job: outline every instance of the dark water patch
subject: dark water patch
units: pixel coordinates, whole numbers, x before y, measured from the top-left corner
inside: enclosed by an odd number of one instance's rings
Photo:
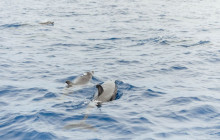
[[[64,114],[58,113],[56,113],[51,111],[47,111],[43,109],[43,111],[42,109],[39,113],[38,111],[38,115],[45,117],[59,117],[63,115]]]
[[[43,109],[39,111],[33,116],[35,116],[34,121],[35,122],[44,121],[45,123],[54,124],[59,123],[60,119],[65,115],[61,113],[51,112],[53,111],[47,111]]]
[[[32,101],[37,101],[49,98],[55,98],[53,96],[57,97],[56,96],[54,93],[48,92],[48,90],[47,89],[35,88],[30,88],[23,91],[26,92],[27,92],[31,94],[35,93],[40,94],[44,94],[44,96],[42,97],[40,97],[32,99]]]
[[[60,46],[69,47],[78,46],[75,44],[70,44],[60,43],[56,43],[58,44],[53,44],[50,46]]]
[[[144,133],[146,134],[150,132],[153,132],[153,130],[145,126],[138,125],[136,126],[133,125],[131,129],[134,133],[135,130],[136,134],[141,133],[145,132]]]
[[[207,60],[207,61],[212,63],[216,63],[216,64],[220,62],[220,58],[214,57],[212,58],[205,59]]]
[[[178,136],[176,135],[181,136],[187,136],[190,134],[185,131],[189,131],[186,129],[181,129],[183,130],[178,130],[170,132],[163,132],[154,134],[158,137],[163,138],[165,138],[174,136]]]
[[[47,89],[35,88],[30,88],[28,89],[27,90],[27,91],[31,91],[42,92],[47,92],[48,90]]]
[[[124,138],[127,137],[126,139],[130,139],[132,137],[129,137],[133,134],[134,134],[132,129],[131,127],[127,127],[124,125],[119,124],[121,123],[115,122],[108,123],[104,121],[98,121],[94,120],[93,122],[97,122],[96,123],[92,125],[96,128],[98,129],[96,130],[109,130],[109,132],[112,132],[120,134],[120,136],[124,136]]]
[[[149,54],[143,54],[139,55],[144,57],[145,56],[149,56]]]
[[[141,117],[137,118],[131,118],[127,121],[133,124],[146,124],[144,125],[149,124],[154,124],[146,118],[144,117]]]
[[[23,63],[28,64],[32,64],[36,62],[32,61],[24,61]]]
[[[179,45],[177,46],[185,47],[185,48],[197,46],[201,45],[210,44],[210,41],[199,41],[199,42],[192,44],[185,44]]]
[[[0,119],[1,120],[0,127],[1,128],[6,128],[14,124],[22,123],[32,119],[36,118],[35,114],[30,115],[14,114],[9,114],[11,115],[7,115],[7,116]]]
[[[161,14],[157,16],[161,17],[165,17],[167,15],[163,14]]]
[[[136,45],[133,46],[142,46],[148,43],[158,44],[163,45],[170,45],[170,41],[166,39],[163,37],[155,37],[153,38],[149,38],[141,40],[131,40],[132,42],[136,42]],[[169,37],[172,38],[174,37]]]
[[[123,40],[131,40],[133,38],[131,37],[121,37],[123,38],[111,37],[113,38],[108,38],[100,39],[96,38],[98,39],[86,39],[89,40],[93,41],[98,40],[110,41]]]
[[[146,91],[141,95],[144,97],[150,98],[154,97],[158,97],[164,94],[166,94],[166,93],[158,91],[155,91],[151,89],[147,89],[147,91]]]
[[[0,26],[0,28],[17,28],[27,25],[27,24],[13,23],[11,24],[5,24]]]
[[[178,98],[174,98],[168,101],[169,104],[172,105],[179,105],[188,104],[195,101],[202,101],[197,97],[176,97]]]
[[[110,116],[111,115],[105,114],[104,115],[102,114],[103,115],[97,114],[90,114],[88,118],[90,120],[94,120],[105,123],[111,122],[109,123],[118,123],[118,121]]]
[[[29,140],[50,140],[57,139],[57,137],[53,134],[49,132],[39,132],[35,130],[28,131],[21,129],[13,129],[4,134],[0,135],[1,139],[6,140],[14,139]]]
[[[119,60],[115,62],[119,63],[123,65],[134,64],[139,64],[140,62],[136,60],[131,61],[125,60]]]
[[[184,66],[176,65],[174,66],[173,66],[169,68],[161,68],[159,72],[164,72],[162,73],[166,72],[164,73],[168,72],[177,71],[183,70],[187,70],[188,68]],[[153,71],[157,71],[159,70],[155,70]]]
[[[39,31],[53,31],[50,29],[45,29],[47,28],[43,29],[39,29]]]
[[[115,100],[117,100],[121,98],[123,94],[122,90],[120,89],[118,89],[117,92]]]
[[[14,117],[12,117],[8,115],[7,114],[7,118],[5,117],[1,118],[0,120],[1,120],[0,124],[0,128],[8,127],[12,125],[16,122],[13,118]]]
[[[105,46],[100,45],[96,45],[92,48],[92,52],[94,49],[99,50],[104,50],[108,48]],[[86,49],[86,51],[87,51],[87,50]]]
[[[191,118],[195,118],[202,119],[208,121],[209,121],[215,118],[220,116],[220,112],[219,114],[216,109],[213,106],[209,105],[200,105],[202,106],[195,107],[191,109],[187,110],[183,110],[179,111],[179,113],[184,114],[189,117]]]
[[[191,110],[190,112],[195,115],[203,115],[210,114],[211,112],[211,114],[216,112],[215,108],[213,106],[207,105],[202,105],[204,106],[197,107]]]
[[[14,120],[16,122],[24,122],[33,118],[35,118],[35,115],[19,115],[15,117]]]
[[[162,138],[169,138],[171,135],[168,133],[162,132],[160,133],[156,133],[155,136]]]
[[[25,134],[24,136],[24,140],[27,139],[28,140],[32,139],[33,140],[53,140],[58,138],[53,134],[49,132],[42,132],[32,131],[30,132]]]
[[[220,130],[219,126],[196,126],[198,127],[193,127],[192,130],[199,131],[203,132],[206,131],[208,135],[216,136],[220,136],[220,132],[219,128]]]
[[[10,105],[8,103],[1,101],[0,102],[0,106],[5,106]]]
[[[220,91],[220,88],[208,88],[209,90],[216,91]]]
[[[51,98],[56,98],[57,96],[55,93],[50,92],[46,93],[43,97],[38,97],[33,99],[33,101],[38,101]]]
[[[48,93],[47,93],[43,96],[46,98],[52,98],[57,97],[55,93],[50,92]]]
[[[22,89],[18,89],[17,87],[9,86],[4,86],[6,87],[2,87],[0,91],[0,97],[3,96],[13,97],[17,95],[19,93],[23,91]]]
[[[220,136],[220,132],[214,132],[210,133],[210,135],[213,135]]]
[[[67,102],[61,103],[53,105],[52,107],[55,108],[59,108],[67,111],[68,112],[72,112],[82,109],[84,109],[88,106],[89,102],[87,103],[84,102],[86,101],[80,101],[74,102],[76,101],[72,102],[74,101],[69,101]]]
[[[117,80],[115,81],[116,83],[119,91],[120,89],[122,92],[125,91],[132,91],[138,88],[134,86],[127,83],[125,83],[122,81]]]
[[[185,129],[181,130],[180,132],[180,130],[169,133],[171,134],[177,136],[175,135],[181,136],[188,135],[190,134],[186,132],[187,130],[188,129]]]
[[[102,40],[111,40],[109,41],[121,40],[123,38],[116,38],[112,37],[114,38],[107,38]]]
[[[0,64],[0,67],[7,68],[11,67],[11,65],[7,64]]]
[[[170,45],[168,40],[163,40],[159,43],[162,45]]]
[[[180,122],[185,121],[186,121],[190,120],[185,117],[180,115],[175,114],[177,113],[172,112],[171,113],[158,116],[156,117],[161,117],[170,119],[180,121]]]
[[[83,120],[83,119],[85,115],[73,115],[70,117],[65,117],[67,118],[63,119],[63,122],[76,121],[77,122]]]
[[[53,55],[49,55],[46,57],[51,58],[55,58],[57,56]]]
[[[176,70],[185,70],[189,68],[182,66],[181,66],[173,66],[169,69]]]
[[[78,90],[76,90],[74,91],[74,95],[72,96],[82,98],[83,97],[92,98],[90,97],[94,95],[91,94],[96,92],[96,89],[95,84],[94,86],[86,88],[87,87],[82,88]]]

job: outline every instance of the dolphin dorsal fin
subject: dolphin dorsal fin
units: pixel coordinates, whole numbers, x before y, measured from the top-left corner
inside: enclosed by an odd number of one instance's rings
[[[103,92],[104,91],[102,86],[98,84],[99,85],[96,85],[97,90],[98,88],[98,96],[100,96]]]

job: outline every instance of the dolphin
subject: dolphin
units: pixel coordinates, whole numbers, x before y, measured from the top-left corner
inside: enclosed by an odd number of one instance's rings
[[[91,80],[94,73],[94,71],[90,71],[92,72],[87,72],[81,76],[80,76],[73,80],[75,81],[72,82],[68,80],[66,82],[68,88],[71,87],[79,85],[87,85],[85,84],[89,83],[90,79]]]
[[[89,111],[90,109],[95,107],[96,106],[100,106],[102,103],[111,101],[116,99],[117,89],[117,87],[115,81],[107,81],[100,85],[101,84],[96,85],[96,87],[98,90],[95,94],[92,101],[91,101],[87,107],[86,113],[83,119],[78,123],[66,125],[64,128],[66,129],[81,128],[93,130],[97,130],[92,126],[90,125],[85,122],[89,115]]]
[[[53,26],[54,24],[54,22],[50,21],[46,21],[48,22],[42,22],[38,24],[45,25],[49,25]]]
[[[98,104],[99,105],[104,102],[108,102],[109,101],[115,100],[117,92],[117,87],[115,83],[115,81],[106,81],[108,82],[104,82],[101,86],[100,84],[96,85],[96,88],[99,90],[95,93],[93,101],[97,102]]]

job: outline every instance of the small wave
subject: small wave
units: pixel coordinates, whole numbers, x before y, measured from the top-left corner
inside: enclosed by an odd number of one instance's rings
[[[172,105],[176,105],[180,104],[180,105],[184,104],[188,104],[194,101],[202,101],[197,97],[176,97],[178,98],[174,98],[168,101],[169,104]]]
[[[169,118],[170,119],[179,121],[183,122],[181,121],[185,121],[189,120],[189,119],[183,116],[179,115],[175,114],[177,113],[172,112],[171,113],[158,116],[157,117]]]
[[[133,42],[137,42],[137,44],[133,46],[141,46],[147,44],[145,43],[150,43],[164,45],[170,45],[170,41],[165,38],[169,38],[167,37],[153,37],[155,38],[151,38],[140,40],[132,40]]]
[[[171,69],[174,70],[184,70],[189,69],[187,67],[183,66],[172,66]]]
[[[138,87],[136,87],[127,83],[125,83],[122,81],[116,80],[116,83],[118,87],[118,89],[123,91],[124,90],[129,91],[134,89]]]
[[[27,26],[29,25],[30,26],[32,25],[27,24],[13,23],[11,24],[5,24],[0,26],[0,28],[17,28]]]
[[[4,140],[9,139],[7,140],[11,139],[15,139],[30,140],[30,139],[35,140],[53,140],[58,138],[53,134],[49,132],[39,132],[35,130],[30,130],[32,131],[23,130],[22,128],[20,129],[15,129],[11,130],[6,133],[2,135],[0,135],[1,139],[6,139]]]
[[[209,41],[199,41],[199,42],[192,44],[188,44],[190,45],[185,44],[179,45],[179,46],[187,48],[190,47],[201,45],[209,44],[211,42]]]
[[[133,38],[131,37],[121,37],[123,38],[111,37],[113,38],[109,38],[99,39],[87,39],[89,40],[93,40],[91,41],[97,40],[101,40],[110,41],[123,40],[131,40]]]
[[[187,115],[188,117],[193,118],[203,119],[209,121],[207,120],[212,120],[212,119],[220,116],[220,115],[214,107],[210,105],[204,105],[196,107],[195,107],[191,109],[187,110],[182,110],[178,112],[181,113],[182,113]]]
[[[58,44],[53,44],[50,46],[63,46],[67,47],[78,46],[75,44],[70,44],[60,43],[56,43]]]
[[[0,67],[8,68],[12,66],[8,64],[0,64]]]
[[[130,118],[129,122],[133,124],[154,124],[146,118],[144,117],[140,117],[138,118]]]
[[[84,101],[73,101],[75,102],[71,101],[66,102],[53,105],[52,107],[58,109],[58,108],[68,111],[66,112],[71,112],[77,110],[83,109],[87,107],[87,105],[89,102],[88,103],[83,100]]]
[[[102,115],[98,114],[93,114],[89,115],[89,118],[92,120],[98,120],[105,123],[111,122],[112,123],[117,123],[118,121],[109,115],[107,114]]]
[[[37,116],[48,117],[53,117],[55,119],[57,117],[59,117],[63,115],[64,114],[58,113],[56,113],[51,111],[47,111],[43,109],[41,110],[36,114]]]
[[[8,103],[1,101],[0,102],[0,106],[5,106],[10,105]]]
[[[146,98],[153,97],[158,97],[164,94],[166,94],[166,93],[158,91],[155,91],[151,89],[147,89],[147,91],[146,91],[141,95],[144,97],[148,97]]]
[[[33,115],[19,115],[15,117],[14,120],[16,122],[23,122],[29,120],[33,118],[35,118],[35,116]]]
[[[10,86],[4,86],[6,87],[2,87],[0,92],[0,96],[5,96],[12,97],[16,95],[23,90],[19,89],[16,88],[18,87]]]
[[[33,101],[38,101],[50,98],[54,98],[58,96],[54,93],[50,92],[49,92],[47,93],[42,97],[38,97],[33,99]]]
[[[79,121],[83,119],[84,117],[84,115],[75,115],[73,116],[64,118],[63,120],[64,122],[75,121]]]
[[[157,133],[155,134],[157,137],[166,138],[170,137],[171,135],[168,133],[160,132],[162,133]]]
[[[17,28],[22,26],[22,24],[15,23],[13,24],[5,24],[0,26],[0,27],[7,28]]]
[[[131,61],[125,60],[120,60],[116,62],[119,63],[123,65],[132,64],[136,64],[141,63],[139,61],[135,60]]]

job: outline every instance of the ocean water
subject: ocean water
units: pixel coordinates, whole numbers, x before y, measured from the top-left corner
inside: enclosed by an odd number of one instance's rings
[[[0,0],[0,140],[90,140],[117,139],[156,140],[160,139],[179,140],[209,140],[220,139],[220,4],[220,0],[189,0],[185,1],[173,0],[104,0],[98,1],[89,0]],[[87,107],[96,91],[95,85],[108,80],[115,80],[118,87],[117,99],[94,108],[88,110]],[[72,80],[85,72],[94,70],[95,74],[89,85],[71,89],[66,95],[65,80]],[[83,124],[66,130],[65,125],[79,124],[87,113],[88,117]],[[53,20],[54,26],[40,25],[39,23]]]

